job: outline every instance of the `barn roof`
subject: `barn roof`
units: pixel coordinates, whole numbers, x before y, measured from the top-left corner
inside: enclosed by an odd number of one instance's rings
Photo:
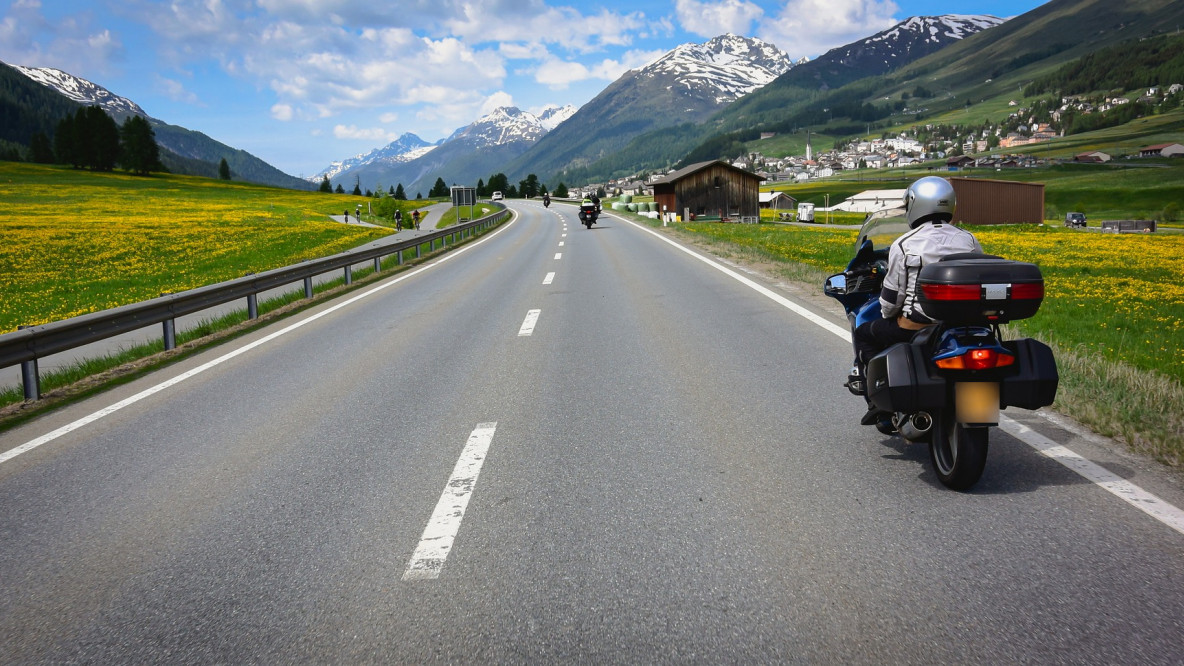
[[[693,164],[671,173],[660,179],[656,180],[653,184],[666,184],[675,182],[685,177],[716,165],[744,175],[763,181],[764,177],[747,171],[734,166],[727,162],[722,160],[713,160]]]

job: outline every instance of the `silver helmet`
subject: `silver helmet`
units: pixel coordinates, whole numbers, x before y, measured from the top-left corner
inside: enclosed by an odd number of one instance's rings
[[[953,218],[956,202],[955,192],[950,182],[942,177],[928,176],[915,181],[907,190],[904,197],[904,203],[910,228],[915,228],[926,222],[950,222]]]

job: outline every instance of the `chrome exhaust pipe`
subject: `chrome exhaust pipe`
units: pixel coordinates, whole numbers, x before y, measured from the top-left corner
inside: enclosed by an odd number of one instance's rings
[[[902,437],[908,440],[913,441],[923,438],[929,432],[933,425],[933,420],[931,415],[926,412],[919,412],[907,417],[901,414],[901,422],[897,424],[898,430]]]

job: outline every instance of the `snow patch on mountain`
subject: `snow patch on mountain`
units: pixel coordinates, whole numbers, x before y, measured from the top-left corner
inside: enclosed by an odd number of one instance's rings
[[[541,125],[548,131],[552,130],[577,112],[577,107],[569,104],[561,107],[557,105],[548,105],[541,113],[537,114],[538,119]]]
[[[339,161],[334,162],[314,176],[307,178],[310,182],[319,183],[326,177],[332,180],[342,173],[364,165],[394,165],[409,162],[425,155],[437,147],[440,143],[429,143],[412,133],[404,133],[399,138],[383,147]]]
[[[35,81],[58,92],[67,98],[88,106],[97,105],[104,109],[107,113],[120,120],[132,115],[148,118],[146,112],[134,102],[126,98],[116,95],[103,87],[60,70],[52,68],[32,68],[12,64],[13,68]]]
[[[1002,23],[1006,20],[989,15],[943,15],[941,16],[924,16],[912,17],[883,32],[864,40],[868,43],[880,41],[896,41],[908,34],[920,36],[927,42],[946,43],[952,40],[958,40]]]
[[[795,65],[785,53],[773,45],[755,39],[726,34],[714,38],[703,44],[682,44],[651,63],[635,71],[641,76],[656,78],[669,78],[673,82],[667,87],[682,86],[691,94],[704,95],[719,104],[729,103],[769,83]]]

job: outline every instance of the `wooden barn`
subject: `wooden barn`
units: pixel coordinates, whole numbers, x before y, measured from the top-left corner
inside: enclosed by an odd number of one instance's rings
[[[968,225],[1023,224],[1040,224],[1044,221],[1045,184],[985,179],[951,177],[950,181],[954,188],[956,196],[955,222]]]
[[[655,200],[660,210],[677,213],[684,219],[716,219],[726,221],[736,221],[755,222],[759,220],[759,186],[764,177],[744,170],[723,161],[718,160],[694,164],[674,172],[653,183]]]

